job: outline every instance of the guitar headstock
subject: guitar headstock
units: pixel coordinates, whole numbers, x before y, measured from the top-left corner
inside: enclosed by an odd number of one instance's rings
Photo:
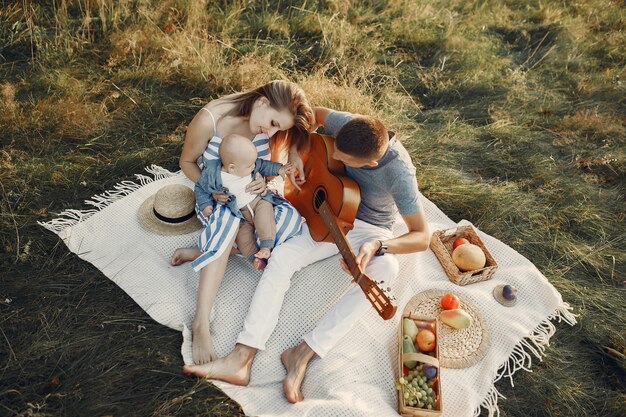
[[[385,320],[391,319],[395,314],[397,310],[397,306],[394,304],[370,277],[362,273],[356,281],[378,314]]]

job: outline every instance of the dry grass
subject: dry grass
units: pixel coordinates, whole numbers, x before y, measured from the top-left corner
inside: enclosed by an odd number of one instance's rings
[[[623,2],[594,0],[570,3],[461,0],[427,1],[232,1],[168,0],[160,2],[122,0],[57,0],[53,2],[0,2],[0,281],[0,415],[242,415],[240,408],[211,385],[186,379],[180,372],[179,335],[157,324],[99,272],[67,251],[56,237],[36,226],[36,220],[46,220],[154,163],[176,170],[186,124],[206,100],[278,78],[295,80],[304,88],[313,104],[379,116],[401,133],[418,169],[421,190],[454,220],[466,218],[531,259],[580,315],[577,327],[560,326],[543,362],[534,362],[533,373],[516,373],[514,389],[502,380],[496,386],[508,399],[499,401],[503,416],[622,416],[625,397],[626,342],[623,330],[626,227],[624,215],[626,59]]]

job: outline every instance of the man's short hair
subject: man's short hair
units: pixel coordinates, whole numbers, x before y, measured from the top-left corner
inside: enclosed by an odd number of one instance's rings
[[[382,150],[387,144],[389,140],[389,135],[382,121],[376,118],[368,116],[358,116],[345,123],[336,135],[336,145],[338,150],[353,157],[365,159],[376,158],[380,156]]]

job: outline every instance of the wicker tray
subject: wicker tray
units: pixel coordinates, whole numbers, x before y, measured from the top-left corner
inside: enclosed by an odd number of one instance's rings
[[[465,329],[454,329],[442,323],[438,327],[437,342],[439,353],[438,358],[441,367],[452,368],[463,368],[471,366],[483,358],[488,348],[490,339],[490,333],[478,308],[466,298],[459,297],[460,303],[459,307],[466,311],[472,318],[472,325]],[[408,302],[403,311],[403,317],[437,317],[442,310],[440,306],[440,299],[447,292],[440,290],[428,290],[417,294]]]
[[[434,356],[430,356],[423,353],[409,353],[407,354],[403,352],[403,321],[405,317],[414,320],[418,329],[427,329],[432,331],[438,338],[440,326],[439,321],[433,317],[424,317],[415,315],[413,311],[405,310],[400,321],[398,336],[398,378],[404,377],[403,370],[403,363],[404,359],[413,360],[440,368],[440,363],[438,358],[440,357],[439,340],[434,351]],[[437,399],[434,409],[412,407],[407,405],[400,389],[398,393],[398,412],[403,417],[439,417],[442,413],[442,396],[440,380],[441,376],[438,368],[437,380],[432,388],[437,392]]]
[[[457,285],[465,285],[480,282],[490,279],[495,273],[497,269],[497,263],[485,246],[471,224],[466,226],[459,226],[451,229],[436,231],[432,235],[430,247],[436,256],[450,280]],[[486,264],[484,268],[470,271],[462,271],[456,266],[452,260],[452,246],[454,241],[459,237],[463,237],[471,243],[480,247],[486,255]]]

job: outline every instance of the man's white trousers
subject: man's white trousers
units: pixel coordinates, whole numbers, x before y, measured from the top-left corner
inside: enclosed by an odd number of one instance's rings
[[[277,323],[284,298],[294,273],[315,262],[337,254],[338,250],[334,243],[316,242],[311,238],[306,222],[302,227],[301,234],[293,237],[275,248],[255,291],[242,331],[238,336],[237,343],[263,350]],[[354,282],[332,309],[323,317],[312,331],[304,335],[303,339],[316,354],[322,357],[345,335],[369,308],[373,308],[359,287]],[[392,231],[356,219],[353,228],[346,236],[353,250],[357,254],[362,243],[373,240],[387,240],[393,238]],[[384,288],[397,278],[399,268],[396,256],[392,254],[386,254],[382,256],[373,256],[365,271],[374,281],[385,281]]]

